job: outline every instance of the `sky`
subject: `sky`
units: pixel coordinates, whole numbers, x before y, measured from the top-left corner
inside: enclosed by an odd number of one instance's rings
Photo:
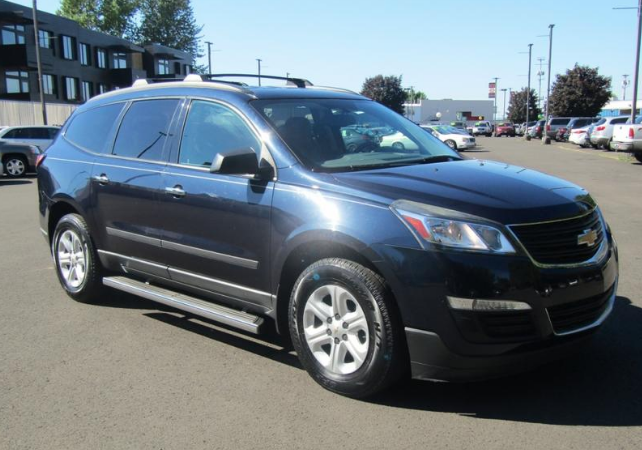
[[[203,41],[212,41],[212,72],[257,73],[257,58],[262,59],[262,73],[306,78],[316,85],[333,86],[359,91],[365,79],[378,74],[403,76],[403,85],[425,92],[429,99],[483,100],[488,98],[488,83],[498,76],[499,89],[508,88],[519,90],[528,84],[528,44],[533,43],[531,87],[538,90],[538,58],[545,58],[543,70],[548,73],[548,24],[555,24],[553,31],[552,78],[577,64],[599,67],[599,74],[612,77],[612,90],[621,99],[622,74],[633,78],[637,18],[635,9],[614,11],[613,7],[635,7],[637,0],[539,0],[535,2],[520,0],[425,0],[421,1],[353,0],[269,0],[192,0],[196,21],[203,26]],[[39,10],[55,13],[60,0],[38,0]],[[16,3],[31,6],[31,0],[12,0]],[[631,83],[627,89],[627,100],[632,96]],[[546,74],[542,82],[542,93],[546,90]],[[206,56],[198,62],[207,64]]]

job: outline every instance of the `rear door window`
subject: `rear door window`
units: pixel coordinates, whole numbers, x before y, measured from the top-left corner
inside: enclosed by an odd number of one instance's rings
[[[15,129],[8,132],[4,135],[4,138],[9,139],[16,139],[22,137],[21,135],[22,133],[22,129]]]
[[[133,103],[126,113],[120,126],[113,150],[113,155],[143,160],[164,161],[164,150],[168,135],[170,125],[179,101],[178,99],[163,99],[161,100],[146,100]]]
[[[125,103],[117,103],[95,108],[75,115],[65,132],[64,137],[69,141],[82,148],[96,153],[100,153],[104,151],[116,122],[119,115],[124,107]],[[54,135],[58,130],[52,130]]]
[[[627,123],[625,122],[629,119],[627,118],[615,118],[617,119],[613,119],[611,122],[612,125],[619,124]]]

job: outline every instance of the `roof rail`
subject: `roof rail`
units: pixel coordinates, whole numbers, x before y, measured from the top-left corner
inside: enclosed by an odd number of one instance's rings
[[[229,74],[205,74],[201,76],[208,78],[206,79],[229,77],[246,78],[270,79],[279,80],[283,80],[294,85],[298,88],[305,88],[313,85],[309,80],[300,78],[285,77],[279,76],[267,75],[249,74],[227,73]]]
[[[136,79],[132,85],[132,87],[136,87],[148,85],[150,83],[146,80],[148,79]]]

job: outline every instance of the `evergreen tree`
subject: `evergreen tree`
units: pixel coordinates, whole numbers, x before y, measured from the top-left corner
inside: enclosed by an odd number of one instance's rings
[[[526,113],[527,97],[526,95],[527,89],[525,88],[520,91],[513,93],[510,100],[508,111],[508,119],[514,123],[522,123],[526,121]],[[535,121],[541,113],[541,111],[538,106],[538,99],[535,90],[531,88],[529,103],[529,121]]]
[[[191,53],[196,57],[202,56],[200,44],[201,33],[203,26],[197,25],[190,0],[141,0],[141,20],[137,35],[138,41],[142,44],[156,43]]]

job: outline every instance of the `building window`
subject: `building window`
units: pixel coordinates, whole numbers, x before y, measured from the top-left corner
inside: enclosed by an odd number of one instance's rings
[[[92,83],[88,81],[83,81],[82,84],[82,100],[85,101],[89,100],[93,95]]]
[[[88,44],[80,43],[79,50],[80,50],[79,55],[81,64],[87,66],[91,64],[90,57],[90,47]]]
[[[98,94],[102,94],[108,92],[109,90],[108,85],[104,83],[98,83],[97,87],[98,89]]]
[[[42,80],[43,90],[44,94],[51,95],[56,95],[56,85],[55,78],[53,75],[47,74],[43,74]]]
[[[39,46],[42,48],[46,48],[50,49],[53,47],[52,42],[53,36],[51,32],[46,30],[39,30],[38,32],[38,36]]]
[[[29,93],[29,79],[28,72],[24,71],[6,71],[5,74],[6,83],[6,87],[7,93],[11,94],[22,93]]]
[[[106,50],[99,47],[96,51],[96,63],[97,67],[103,69],[107,68],[107,65]]]
[[[160,75],[165,75],[170,74],[170,65],[169,60],[165,59],[159,59],[158,62],[157,74]]]
[[[113,68],[118,69],[123,69],[127,68],[127,61],[126,54],[124,53],[114,53],[113,56]]]
[[[62,57],[68,60],[72,60],[76,59],[75,43],[75,39],[71,37],[62,35],[61,37],[62,41]]]
[[[3,45],[14,45],[25,44],[25,29],[23,25],[17,25],[9,24],[2,26],[2,33],[1,33]]]
[[[63,77],[65,89],[65,99],[72,101],[78,100],[78,79],[71,77]]]

